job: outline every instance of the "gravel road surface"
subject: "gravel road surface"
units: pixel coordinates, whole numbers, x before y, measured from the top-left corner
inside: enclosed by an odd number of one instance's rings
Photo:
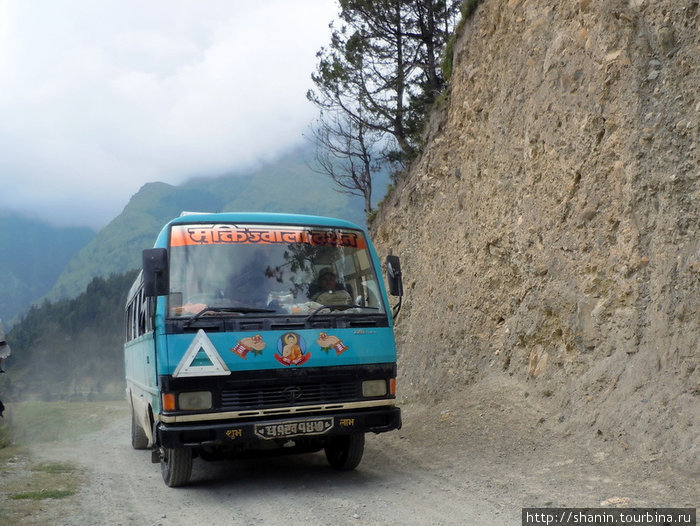
[[[74,500],[63,502],[50,510],[53,523],[68,526],[107,526],[288,525],[469,525],[520,526],[522,507],[640,506],[647,507],[695,506],[698,499],[697,474],[679,472],[652,454],[636,451],[612,437],[601,436],[593,430],[577,439],[556,434],[548,424],[547,407],[517,392],[506,391],[493,384],[474,385],[452,398],[432,406],[410,401],[402,402],[404,426],[401,430],[368,437],[363,460],[355,472],[331,471],[322,453],[264,459],[208,462],[195,458],[191,484],[182,488],[167,488],[162,481],[159,465],[151,463],[151,452],[131,449],[128,407],[101,430],[71,444],[54,444],[34,452],[44,460],[69,461],[84,469],[88,480]]]

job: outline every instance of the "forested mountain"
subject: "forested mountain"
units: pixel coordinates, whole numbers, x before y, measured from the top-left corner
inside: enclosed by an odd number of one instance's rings
[[[121,214],[106,226],[68,265],[49,294],[51,299],[72,297],[81,292],[94,276],[107,276],[112,273],[120,273],[140,266],[141,249],[151,247],[164,223],[180,214],[183,210],[215,212],[222,211],[251,211],[284,212],[333,216],[364,224],[363,199],[336,192],[330,179],[311,170],[313,152],[308,148],[293,151],[274,162],[266,164],[248,173],[234,173],[218,177],[193,179],[179,186],[162,183],[147,183],[134,195]]]
[[[136,270],[124,274],[113,275],[108,278],[95,277],[88,285],[85,291],[76,298],[50,302],[46,299],[41,306],[33,306],[25,315],[6,335],[13,352],[3,365],[7,373],[0,375],[0,392],[5,400],[35,398],[47,399],[62,398],[84,399],[89,398],[114,398],[122,395],[123,377],[123,357],[122,353],[124,310],[127,292],[136,275]]]
[[[33,301],[49,292],[56,280],[72,257],[95,236],[95,232],[88,228],[80,227],[54,227],[39,221],[13,215],[0,215],[0,316],[7,324]]]

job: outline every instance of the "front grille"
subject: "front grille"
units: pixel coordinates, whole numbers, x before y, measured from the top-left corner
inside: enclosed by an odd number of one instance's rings
[[[299,406],[354,401],[361,398],[361,384],[357,381],[347,381],[345,382],[318,383],[291,385],[283,385],[244,387],[233,389],[224,389],[221,394],[221,408],[227,410],[246,410],[293,406]]]

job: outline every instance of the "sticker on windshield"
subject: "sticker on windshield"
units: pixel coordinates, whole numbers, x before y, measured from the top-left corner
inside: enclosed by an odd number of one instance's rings
[[[306,352],[306,343],[303,337],[297,333],[289,332],[282,335],[279,339],[277,345],[278,351],[275,355],[276,359],[285,366],[296,365],[301,365],[310,359],[311,353]]]

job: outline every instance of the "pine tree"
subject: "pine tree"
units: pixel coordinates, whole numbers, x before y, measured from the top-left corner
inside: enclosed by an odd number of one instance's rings
[[[372,174],[387,164],[400,169],[418,153],[424,120],[434,101],[446,85],[441,70],[441,55],[454,28],[460,2],[456,0],[340,0],[340,27],[333,30],[329,46],[318,51],[319,64],[312,78],[315,87],[307,92],[307,97],[320,108],[322,114],[313,135],[318,148],[317,159],[319,171],[330,176],[342,191],[364,196],[366,213],[371,213]]]

